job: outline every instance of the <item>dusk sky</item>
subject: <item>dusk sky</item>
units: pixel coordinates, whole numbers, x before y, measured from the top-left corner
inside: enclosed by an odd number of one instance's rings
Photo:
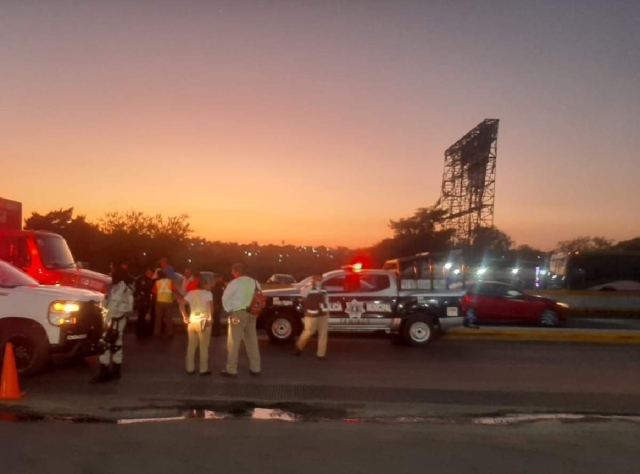
[[[319,245],[369,246],[391,235],[388,220],[411,215],[416,208],[433,205],[440,195],[445,149],[485,118],[499,118],[495,224],[519,243],[551,249],[557,241],[580,235],[602,235],[619,241],[640,236],[640,1],[509,1],[329,1],[188,1],[62,1],[2,1],[0,20],[0,160],[0,196],[23,202],[25,215],[74,206],[77,212],[95,220],[107,211],[134,209],[148,213],[189,214],[196,234],[212,240]]]

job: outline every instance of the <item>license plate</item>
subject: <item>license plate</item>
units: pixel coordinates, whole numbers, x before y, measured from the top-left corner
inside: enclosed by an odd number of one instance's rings
[[[457,317],[458,315],[458,308],[456,307],[447,307],[447,316],[450,317]]]

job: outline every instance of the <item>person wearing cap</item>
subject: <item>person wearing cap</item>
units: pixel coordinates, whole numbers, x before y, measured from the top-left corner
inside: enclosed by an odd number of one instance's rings
[[[206,289],[206,279],[197,276],[194,280],[196,288],[189,291],[180,302],[180,307],[183,319],[187,326],[188,344],[186,358],[186,370],[189,375],[195,374],[195,355],[199,349],[199,372],[201,376],[210,375],[209,364],[209,346],[211,338],[211,328],[213,308],[213,298],[211,292]],[[189,309],[187,312],[187,304]]]
[[[229,322],[227,347],[228,351],[226,369],[220,373],[225,377],[237,377],[238,367],[238,357],[240,345],[244,340],[245,347],[249,361],[251,375],[258,376],[261,372],[261,362],[256,327],[257,317],[248,312],[256,291],[261,291],[261,287],[256,280],[245,275],[244,265],[237,263],[232,266],[233,280],[228,284],[222,296],[223,307],[229,314]]]
[[[310,284],[301,289],[302,300],[305,313],[304,324],[304,330],[297,343],[296,348],[295,355],[300,356],[310,338],[317,332],[318,338],[317,356],[320,361],[325,361],[326,357],[328,334],[329,313],[328,312],[329,303],[327,291],[321,285],[322,275],[314,275]]]
[[[175,284],[171,279],[167,277],[163,270],[156,271],[157,278],[152,291],[156,299],[156,306],[154,328],[154,336],[160,336],[164,325],[165,335],[170,338],[173,337],[174,331],[172,316],[173,305],[174,301],[181,298]]]

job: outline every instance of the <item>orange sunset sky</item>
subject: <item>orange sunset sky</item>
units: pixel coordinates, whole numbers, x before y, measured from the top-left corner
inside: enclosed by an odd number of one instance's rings
[[[212,240],[319,245],[369,246],[391,235],[387,221],[410,215],[417,208],[433,204],[439,198],[445,149],[484,118],[499,118],[495,224],[517,241],[548,249],[558,241],[586,233],[621,240],[640,236],[637,208],[640,201],[640,29],[640,6],[633,2],[560,1],[534,2],[310,1],[61,2],[4,1],[0,24],[1,97],[0,118],[0,196],[23,202],[25,215],[70,207],[94,220],[106,211],[134,209],[148,213],[189,214],[196,234]]]

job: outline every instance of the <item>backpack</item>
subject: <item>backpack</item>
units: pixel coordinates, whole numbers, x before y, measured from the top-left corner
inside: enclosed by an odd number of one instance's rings
[[[262,312],[266,305],[266,298],[262,292],[258,287],[258,283],[254,279],[255,285],[253,297],[249,306],[249,313],[255,316],[259,316]]]

